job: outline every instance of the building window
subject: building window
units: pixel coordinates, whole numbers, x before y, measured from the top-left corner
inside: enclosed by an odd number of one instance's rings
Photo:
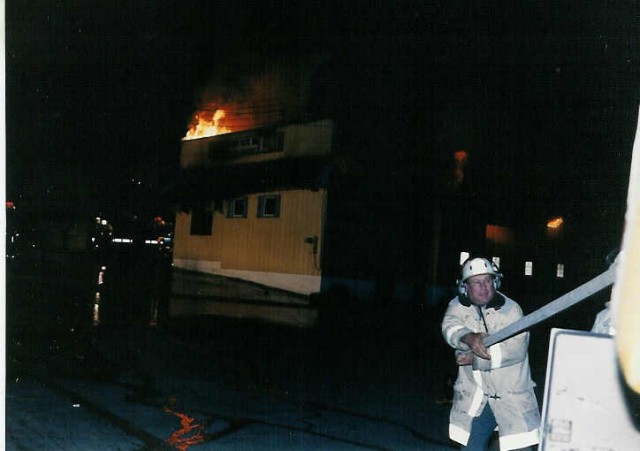
[[[533,274],[533,262],[529,261],[527,261],[525,262],[525,266],[524,275],[527,276],[532,276]]]
[[[280,131],[276,131],[278,132],[275,132],[275,138],[274,151],[283,151],[284,149],[284,132]]]
[[[248,197],[243,197],[241,198],[236,198],[228,201],[227,208],[227,218],[246,218],[248,209]]]
[[[213,215],[211,210],[201,206],[193,208],[191,215],[191,222],[190,235],[212,235]]]
[[[280,194],[274,195],[263,195],[258,197],[258,218],[275,218],[279,217],[280,211]]]
[[[556,277],[559,278],[563,278],[564,276],[564,264],[558,263],[556,269]]]

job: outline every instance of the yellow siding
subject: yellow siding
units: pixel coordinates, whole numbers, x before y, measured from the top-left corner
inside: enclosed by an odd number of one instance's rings
[[[191,214],[180,212],[176,216],[174,246],[173,255],[178,258],[200,259],[207,260],[206,256],[207,242],[211,241],[211,236],[194,236],[190,235]]]
[[[293,274],[319,275],[320,271],[315,268],[311,244],[305,243],[305,237],[319,236],[317,261],[319,266],[320,258],[325,191],[290,190],[266,194],[281,194],[280,218],[257,218],[258,195],[249,195],[248,218],[227,218],[224,213],[214,212],[212,236],[190,236],[191,214],[179,213],[176,220],[174,257],[184,259],[193,259],[220,262],[221,269],[226,269]]]

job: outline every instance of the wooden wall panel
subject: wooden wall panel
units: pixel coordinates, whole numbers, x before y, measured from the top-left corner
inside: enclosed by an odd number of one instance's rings
[[[314,258],[318,265],[320,261],[325,191],[292,190],[266,194],[281,194],[280,218],[257,218],[258,195],[249,195],[248,218],[228,218],[218,211],[214,215],[212,236],[190,236],[190,214],[178,214],[176,221],[175,244],[174,254],[176,258],[197,259],[220,262],[223,269],[227,269],[294,274],[320,275],[320,271],[315,267],[311,244],[305,243],[306,237],[318,236],[318,255]]]

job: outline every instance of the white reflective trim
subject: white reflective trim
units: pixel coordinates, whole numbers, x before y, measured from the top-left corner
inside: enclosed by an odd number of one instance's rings
[[[450,345],[452,344],[451,339],[452,341],[452,337],[456,332],[465,328],[465,326],[461,325],[457,325],[451,327],[446,330],[446,337],[447,341]]]
[[[489,353],[491,357],[491,369],[500,368],[502,364],[502,359],[501,344],[496,344],[488,348]]]
[[[473,370],[473,376],[475,381],[477,385],[481,388],[483,387],[482,372],[479,370]]]
[[[539,428],[531,431],[504,436],[500,436],[499,441],[500,446],[500,450],[509,450],[522,448],[534,445],[539,443]]]
[[[458,426],[453,424],[449,424],[449,437],[454,441],[461,444],[461,445],[466,446],[468,442],[470,435],[470,431],[467,431]]]
[[[468,410],[469,415],[475,417],[479,416],[480,412],[479,410],[482,404],[484,395],[482,380],[481,371],[477,370],[473,370],[473,375],[477,385],[473,398]]]

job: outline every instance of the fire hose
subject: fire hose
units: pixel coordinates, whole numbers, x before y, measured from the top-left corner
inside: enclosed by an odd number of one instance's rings
[[[614,284],[618,262],[616,260],[607,270],[585,283],[534,311],[524,316],[517,321],[491,335],[484,337],[483,344],[487,347],[502,341],[530,327],[539,323],[576,304],[607,287]]]

